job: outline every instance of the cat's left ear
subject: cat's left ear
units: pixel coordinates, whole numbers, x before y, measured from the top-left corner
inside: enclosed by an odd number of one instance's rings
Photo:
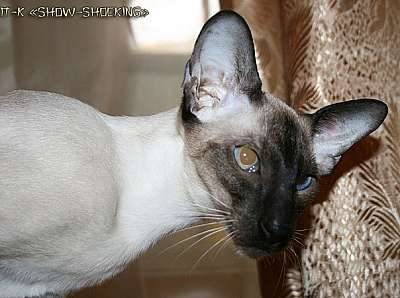
[[[221,11],[206,22],[198,37],[192,54],[186,66],[183,87],[184,96],[181,108],[183,121],[200,122],[218,121],[222,117],[233,113],[238,110],[249,108],[251,100],[262,97],[261,82],[257,69],[252,36],[249,28],[244,19],[236,13],[231,11]]]
[[[387,105],[382,101],[371,99],[358,99],[334,104],[324,107],[308,117],[311,121],[314,152],[320,176],[330,174],[344,152],[348,150],[351,146],[378,128],[384,120],[388,111]]]

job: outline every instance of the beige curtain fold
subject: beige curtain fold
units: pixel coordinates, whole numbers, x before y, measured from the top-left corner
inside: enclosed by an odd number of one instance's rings
[[[245,18],[251,29],[255,43],[258,68],[263,82],[263,89],[284,100],[288,99],[288,91],[285,73],[283,49],[283,42],[282,27],[280,21],[280,6],[279,1],[271,1],[237,0],[230,3],[222,3],[224,9],[230,8],[224,5],[230,6]]]
[[[318,200],[302,220],[309,223],[311,230],[305,232],[304,248],[297,250],[301,254],[299,262],[288,262],[282,288],[276,286],[283,273],[282,269],[260,263],[261,281],[265,297],[291,297],[396,297],[400,292],[400,128],[399,107],[400,83],[400,5],[398,1],[314,0],[254,1],[234,2],[234,8],[248,19],[255,35],[256,44],[262,60],[267,61],[274,55],[274,61],[285,68],[265,64],[261,66],[265,78],[274,77],[287,82],[282,97],[298,110],[309,112],[328,104],[354,98],[371,97],[383,99],[389,105],[389,114],[384,124],[373,135],[350,150],[339,164],[333,176],[322,181],[322,190]],[[264,51],[259,51],[261,37],[268,45]],[[274,94],[280,93],[268,82],[264,85]],[[277,12],[279,17],[264,17]],[[274,49],[282,49],[277,54]],[[280,33],[282,38],[276,38]]]
[[[293,52],[305,52],[293,60],[299,66],[293,71],[291,101],[299,110],[310,111],[327,104],[353,98],[370,97],[383,99],[389,105],[389,114],[384,124],[369,138],[351,150],[340,164],[337,174],[328,186],[332,187],[323,202],[312,207],[312,229],[306,238],[302,256],[302,281],[304,296],[317,297],[394,297],[400,293],[400,203],[399,199],[400,179],[400,124],[399,120],[400,71],[398,65],[400,57],[400,4],[394,1],[300,1],[286,0],[283,5],[283,19],[287,20],[284,27],[290,46],[299,45]],[[291,43],[301,34],[305,37],[303,43]],[[301,27],[297,32],[292,29]]]

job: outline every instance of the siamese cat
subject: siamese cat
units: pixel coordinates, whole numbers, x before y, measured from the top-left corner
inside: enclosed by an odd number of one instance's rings
[[[319,177],[330,173],[341,157],[352,145],[378,128],[386,116],[388,107],[382,102],[372,99],[357,99],[327,106],[312,114],[300,114],[272,95],[263,92],[256,64],[252,37],[246,22],[235,12],[223,11],[211,18],[202,29],[184,73],[182,105],[178,108],[149,117],[114,117],[103,114],[77,100],[53,93],[29,91],[16,91],[0,98],[0,263],[0,298],[12,298],[67,294],[71,291],[100,282],[122,270],[124,266],[163,236],[196,222],[202,217],[223,218],[238,250],[252,258],[273,254],[287,246],[293,235],[297,216],[312,199],[318,187]]]

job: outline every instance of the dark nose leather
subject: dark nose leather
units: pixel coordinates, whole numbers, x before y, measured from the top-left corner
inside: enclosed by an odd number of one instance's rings
[[[263,231],[265,236],[270,243],[271,244],[279,244],[287,241],[290,237],[292,229],[292,225],[288,223],[278,222],[278,221],[274,219],[270,220],[266,219],[268,220],[264,220],[260,223],[262,231]]]

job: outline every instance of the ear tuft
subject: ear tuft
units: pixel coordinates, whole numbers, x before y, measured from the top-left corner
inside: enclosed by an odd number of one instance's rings
[[[314,151],[320,174],[325,175],[329,174],[340,159],[341,155],[357,142],[377,129],[384,120],[388,112],[387,106],[384,102],[373,99],[358,99],[330,105],[319,110],[311,116],[312,122]]]
[[[261,92],[261,81],[258,74],[256,63],[252,36],[249,28],[243,17],[232,11],[221,11],[207,21],[203,27],[196,41],[193,52],[186,66],[183,84],[184,101],[182,105],[182,113],[191,113],[201,121],[213,119],[216,114],[221,115],[221,109],[230,110],[238,108],[244,101],[240,95],[245,95],[249,98]]]

